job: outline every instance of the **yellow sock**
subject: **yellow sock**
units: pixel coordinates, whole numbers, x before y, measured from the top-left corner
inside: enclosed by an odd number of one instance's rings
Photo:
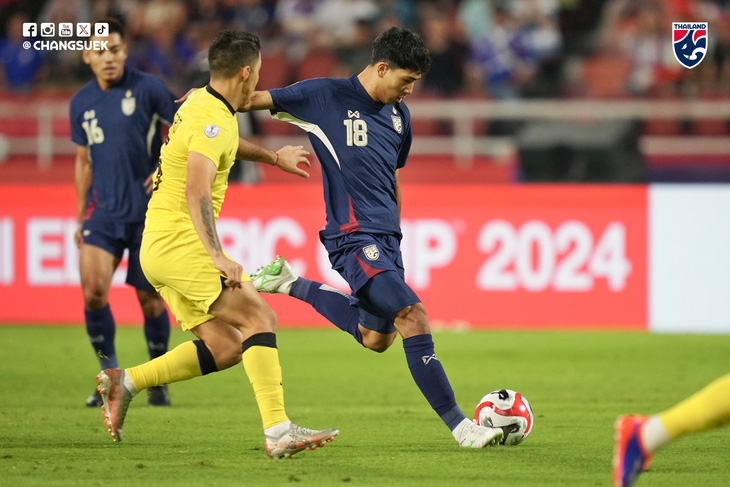
[[[730,422],[730,373],[714,381],[696,393],[669,409],[659,414],[661,420],[670,438],[674,439],[688,433],[694,433],[717,427]]]
[[[288,420],[284,407],[284,398],[282,382],[282,375],[277,348],[266,346],[252,346],[243,352],[243,365],[252,385],[261,416],[264,429]]]
[[[161,356],[138,366],[127,368],[126,371],[138,392],[148,387],[190,379],[202,375],[201,366],[196,342],[190,341],[182,344]]]

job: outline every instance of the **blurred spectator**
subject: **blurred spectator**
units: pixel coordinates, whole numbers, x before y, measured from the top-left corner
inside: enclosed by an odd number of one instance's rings
[[[129,43],[133,46],[129,56],[131,65],[167,81],[173,90],[184,91],[184,87],[180,85],[180,81],[187,73],[197,53],[193,42],[188,36],[194,31],[186,26],[187,16],[187,11],[182,1],[176,0],[152,0],[144,4],[138,4],[130,13],[129,31],[137,40],[133,43]]]
[[[328,48],[346,46],[352,43],[356,33],[358,20],[373,21],[377,19],[380,14],[380,9],[377,3],[371,0],[322,0],[318,5],[313,19],[316,25],[313,38],[314,48]]]
[[[387,25],[382,25],[379,31],[383,31],[392,26],[399,26],[413,30],[417,28],[417,0],[379,0],[379,6],[381,14],[381,19],[387,23]]]
[[[715,32],[716,43],[710,54],[710,58],[704,61],[708,66],[700,66],[707,75],[704,78],[703,88],[702,92],[710,96],[727,97],[730,95],[730,21],[726,20],[715,25]]]
[[[558,95],[561,91],[562,43],[562,36],[558,28],[559,4],[554,0],[517,0],[509,3],[514,14],[526,35],[533,55],[536,68],[536,72],[525,94],[534,97],[549,97]]]
[[[379,18],[380,10],[378,4],[372,0],[278,0],[276,18],[281,26],[285,44],[284,50],[290,70],[289,78],[296,80],[303,77],[330,76],[347,73],[352,74],[353,69],[360,69],[361,65],[355,64],[362,58],[364,48],[369,60],[370,44],[373,40],[371,24]]]
[[[133,62],[135,66],[149,73],[174,83],[187,73],[190,63],[194,60],[196,53],[194,47],[188,38],[177,31],[176,32],[171,24],[161,23],[154,30],[150,38],[142,50],[136,50]],[[179,85],[170,88],[180,90]]]
[[[0,41],[0,60],[2,68],[2,76],[0,82],[3,88],[9,88],[18,91],[31,89],[41,69],[42,59],[41,52],[34,49],[27,49],[23,47],[23,42],[27,41],[31,42],[35,39],[27,39],[23,37],[23,23],[29,21],[26,14],[18,12],[10,16],[6,28],[7,35]]]
[[[182,0],[150,0],[148,1],[134,1],[129,9],[126,21],[126,28],[129,33],[137,39],[146,39],[153,35],[156,29],[163,25],[176,34],[184,28],[188,20],[188,11],[185,4]]]
[[[494,9],[494,26],[487,32],[473,43],[471,47],[471,57],[472,67],[470,71],[474,81],[478,82],[489,95],[499,99],[521,98],[536,71],[535,56],[530,44],[529,37],[518,21],[505,6],[501,5]]]
[[[564,51],[564,56],[568,58],[575,56],[585,56],[595,50],[601,17],[595,13],[601,11],[607,0],[580,0],[582,1],[563,2],[558,18]]]
[[[721,0],[672,0],[666,3],[665,7],[672,17],[672,21],[701,22],[707,22],[712,26],[722,18],[723,14],[721,5],[722,3],[727,10],[728,6],[727,1]]]
[[[225,13],[224,5],[218,0],[196,0],[188,4],[188,21],[195,23],[208,23],[212,22],[221,23]]]
[[[208,50],[212,41],[221,29],[221,24],[214,20],[208,20],[191,23],[187,30],[190,42],[195,54],[189,62],[185,74],[179,82],[185,87],[179,91],[184,92],[191,88],[201,87],[209,82],[209,77]]]
[[[431,70],[424,76],[422,87],[424,91],[444,96],[451,96],[461,93],[464,87],[464,66],[468,53],[468,49],[463,42],[456,38],[459,33],[455,27],[451,16],[437,10],[424,13],[421,30],[425,44],[432,56],[432,63]]]
[[[37,20],[39,22],[50,22],[54,23],[65,22],[89,22],[92,18],[92,8],[90,0],[48,0],[45,4]]]
[[[669,15],[662,4],[650,1],[639,3],[623,0],[606,4],[603,48],[612,51],[617,50],[632,61],[626,85],[629,93],[638,96],[669,96],[677,93],[677,82],[687,73],[674,58],[670,25],[673,19]]]
[[[458,18],[464,30],[467,42],[473,44],[479,41],[486,33],[490,32],[493,26],[494,9],[492,0],[463,0],[459,3],[458,10]]]
[[[53,74],[47,82],[62,89],[69,79],[78,82],[88,79],[88,68],[81,63],[78,51],[68,50],[44,51],[44,64],[49,73]],[[93,10],[91,0],[48,0],[44,5],[37,19],[37,23],[49,22],[57,25],[62,22],[89,22],[93,20],[92,15]]]
[[[363,66],[367,66],[371,60],[372,43],[376,35],[375,29],[373,29],[372,22],[365,20],[358,20],[356,24],[355,31],[351,42],[346,45],[342,45],[335,50],[338,64],[335,75],[339,77],[349,77],[350,75],[359,73]]]
[[[316,29],[316,24],[314,18],[318,6],[322,0],[278,0],[275,14],[275,18],[281,27],[287,57],[289,60],[297,62],[304,58],[309,51],[309,40],[311,33]]]
[[[555,0],[517,0],[509,3],[512,13],[528,36],[531,48],[538,63],[547,62],[561,55],[562,39],[557,24],[559,5]]]
[[[268,40],[275,32],[273,23],[274,11],[274,5],[270,2],[265,2],[262,0],[224,0],[223,19],[228,28],[257,33],[263,44],[267,44]]]

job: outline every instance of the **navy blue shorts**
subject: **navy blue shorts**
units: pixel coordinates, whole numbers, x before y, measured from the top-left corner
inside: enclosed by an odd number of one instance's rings
[[[393,236],[360,234],[356,233],[323,240],[323,244],[328,252],[332,266],[348,283],[352,290],[352,304],[358,307],[360,315],[360,322],[364,327],[380,333],[389,334],[396,331],[393,323],[397,313],[403,309],[420,301],[417,295],[405,282],[402,258],[399,246],[399,239]]]
[[[117,259],[121,259],[125,249],[129,250],[126,283],[139,290],[154,292],[154,288],[147,280],[142,271],[139,256],[144,223],[124,223],[86,219],[82,225],[82,236],[84,243],[101,248],[114,255]]]

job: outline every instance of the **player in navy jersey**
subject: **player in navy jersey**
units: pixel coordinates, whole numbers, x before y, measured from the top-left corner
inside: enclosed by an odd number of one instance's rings
[[[293,123],[306,131],[322,166],[327,222],[319,236],[328,253],[332,265],[350,285],[353,294],[348,295],[323,284],[296,276],[286,260],[280,257],[251,276],[259,291],[291,295],[312,305],[316,310],[367,348],[381,353],[391,346],[397,331],[402,337],[407,363],[416,383],[430,404],[449,428],[460,446],[474,448],[494,445],[502,439],[502,429],[474,425],[460,410],[444,370],[435,353],[425,308],[415,293],[406,283],[400,249],[400,195],[398,173],[405,166],[412,140],[410,114],[402,99],[413,91],[414,84],[430,68],[430,55],[419,36],[405,29],[394,27],[382,33],[374,42],[371,62],[361,73],[346,79],[321,78],[303,81],[288,87],[254,94],[250,109],[270,109],[275,118]]]
[[[124,65],[127,49],[121,24],[114,19],[103,19],[109,26],[108,37],[95,36],[90,40],[107,41],[108,50],[84,50],[83,61],[90,66],[94,77],[74,95],[70,103],[71,139],[77,145],[75,171],[78,227],[74,238],[80,250],[80,270],[87,333],[103,370],[118,367],[115,345],[115,321],[107,301],[113,274],[127,248],[129,258],[126,282],[135,289],[144,317],[144,333],[151,359],[167,352],[170,331],[169,318],[162,298],[146,280],[139,263],[139,251],[147,206],[152,188],[152,175],[156,168],[161,146],[161,121],[170,124],[176,111],[175,97],[159,79]],[[148,399],[150,405],[170,405],[166,385],[150,389]],[[85,402],[88,407],[102,406],[102,398],[96,390]]]

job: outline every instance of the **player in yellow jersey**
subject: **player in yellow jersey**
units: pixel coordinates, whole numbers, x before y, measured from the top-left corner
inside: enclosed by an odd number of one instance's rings
[[[221,31],[213,42],[208,53],[211,76],[209,85],[194,92],[177,112],[167,142],[163,147],[146,218],[140,258],[144,274],[168,304],[183,329],[192,331],[198,339],[184,343],[162,356],[138,366],[125,369],[107,369],[97,376],[104,404],[105,422],[114,441],[122,441],[122,428],[128,407],[134,395],[148,387],[188,379],[228,368],[242,362],[254,390],[265,432],[265,450],[271,458],[288,457],[297,452],[322,446],[340,432],[336,429],[312,430],[290,423],[284,408],[282,377],[276,345],[277,316],[259,295],[240,265],[223,252],[216,228],[216,221],[224,199],[229,171],[236,158],[272,164],[287,172],[309,177],[297,164],[309,165],[302,147],[287,146],[276,152],[261,148],[240,138],[235,115],[237,109],[248,103],[258,81],[261,64],[260,45],[257,36],[238,31]]]
[[[617,487],[632,487],[638,476],[647,469],[653,454],[672,441],[687,434],[704,431],[730,423],[730,374],[726,374],[679,403],[664,411],[652,416],[626,415],[619,417],[615,424],[615,444],[613,466],[613,480]]]

